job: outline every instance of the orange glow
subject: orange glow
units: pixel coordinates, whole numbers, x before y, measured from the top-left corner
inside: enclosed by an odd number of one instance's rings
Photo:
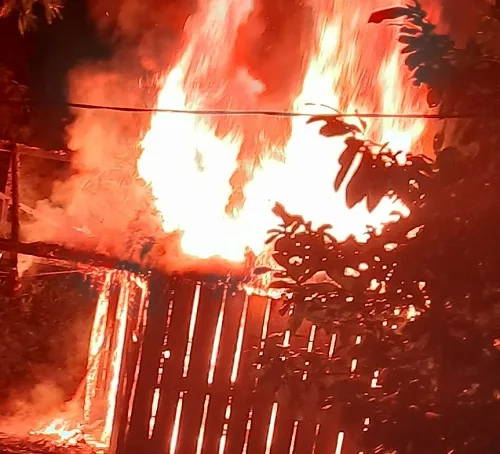
[[[203,258],[218,256],[234,261],[242,261],[248,248],[258,254],[263,253],[267,230],[276,226],[277,220],[270,210],[276,201],[283,203],[286,209],[312,220],[315,225],[326,223],[334,225],[332,232],[339,240],[353,234],[362,241],[366,236],[366,225],[371,225],[378,231],[386,224],[408,214],[408,209],[391,195],[385,196],[371,214],[363,202],[349,210],[345,202],[345,184],[336,194],[332,188],[332,182],[339,170],[338,157],[344,147],[343,138],[329,139],[318,135],[319,124],[306,125],[308,117],[295,117],[280,131],[272,131],[273,136],[283,136],[279,144],[264,138],[266,122],[248,115],[235,118],[157,113],[141,142],[142,154],[138,162],[138,173],[151,187],[166,232],[182,231],[181,246],[186,254]],[[311,0],[313,38],[306,53],[302,74],[297,74],[302,88],[294,100],[282,100],[281,105],[300,112],[333,113],[319,104],[346,112],[358,111],[397,113],[425,111],[424,96],[408,83],[409,75],[403,67],[396,27],[377,27],[367,23],[370,12],[394,5],[394,0]],[[197,11],[189,20],[184,32],[184,45],[173,68],[162,79],[156,107],[175,109],[204,109],[217,108],[239,110],[251,107],[258,109],[266,94],[265,82],[255,79],[242,61],[234,61],[234,50],[241,28],[259,11],[256,0],[200,0]],[[407,152],[423,133],[424,120],[381,119],[367,121],[366,138],[382,143],[389,142],[392,149]],[[252,143],[253,160],[242,161],[238,154],[247,143]],[[241,189],[242,204],[231,204],[236,184]],[[285,43],[275,43],[283,46],[283,52],[295,52]],[[234,177],[237,169],[243,169],[244,177]],[[350,169],[351,176],[359,162]]]
[[[278,408],[278,404],[275,402],[273,405],[270,417],[266,442],[265,454],[269,454],[270,453],[272,444],[277,414]]]

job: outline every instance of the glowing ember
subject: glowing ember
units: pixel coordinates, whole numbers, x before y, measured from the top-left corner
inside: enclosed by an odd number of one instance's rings
[[[270,210],[276,201],[282,202],[288,211],[299,213],[316,224],[328,223],[334,225],[332,233],[341,240],[352,233],[362,240],[368,224],[380,230],[384,224],[398,220],[391,212],[407,213],[406,207],[388,194],[371,214],[363,203],[349,210],[345,202],[345,187],[335,194],[331,184],[339,169],[338,158],[344,146],[343,139],[333,140],[318,136],[318,126],[306,125],[308,117],[298,117],[278,123],[267,119],[244,116],[229,118],[159,113],[152,118],[151,125],[142,142],[143,153],[138,162],[139,174],[150,184],[167,232],[183,231],[181,245],[186,254],[203,258],[217,256],[236,261],[242,260],[247,247],[258,254],[262,252],[267,230],[278,222]],[[395,28],[370,26],[366,21],[372,11],[394,5],[394,0],[311,0],[311,7],[315,37],[307,56],[308,62],[301,77],[302,92],[292,103],[284,99],[282,104],[302,112],[326,113],[324,107],[306,107],[308,103],[323,104],[348,112],[362,111],[396,113],[425,110],[422,96],[415,92],[402,65]],[[186,40],[175,67],[164,78],[157,104],[159,108],[190,109],[226,108],[233,109],[255,108],[266,95],[266,84],[250,75],[252,69],[234,56],[240,35],[261,6],[257,0],[203,0],[185,30]],[[381,119],[368,122],[367,139],[390,143],[393,149],[407,151],[424,130],[423,121]],[[285,52],[292,52],[286,43],[279,43]],[[240,194],[242,203],[232,203]],[[246,30],[245,40],[253,38]]]
[[[57,418],[51,422],[48,426],[38,431],[32,431],[31,434],[36,435],[40,435],[52,437],[64,442],[65,444],[72,445],[77,444],[82,433],[79,425],[72,423],[61,418]]]

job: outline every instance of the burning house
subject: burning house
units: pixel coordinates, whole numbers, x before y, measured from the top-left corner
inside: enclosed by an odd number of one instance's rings
[[[367,23],[372,11],[394,5],[389,0],[310,0],[306,2],[247,0],[200,0],[183,24],[182,37],[151,85],[156,111],[150,115],[103,110],[80,110],[69,130],[74,176],[55,185],[51,199],[37,204],[35,220],[22,227],[27,240],[60,245],[57,254],[72,249],[94,255],[99,291],[89,348],[87,371],[79,400],[82,420],[69,422],[63,415],[34,430],[38,436],[57,435],[65,445],[82,445],[119,454],[150,453],[214,453],[355,452],[346,435],[331,421],[324,424],[290,420],[271,398],[254,394],[255,380],[248,374],[253,351],[261,352],[270,334],[279,333],[284,344],[291,340],[278,313],[279,303],[265,294],[249,291],[246,277],[252,264],[270,264],[266,246],[267,231],[278,223],[271,209],[278,202],[318,224],[333,224],[331,233],[340,240],[354,234],[362,242],[368,225],[378,230],[409,212],[393,194],[386,194],[372,212],[363,202],[350,209],[346,206],[344,188],[334,192],[332,182],[339,171],[343,141],[318,135],[320,124],[308,124],[310,114],[382,112],[396,114],[426,111],[425,94],[409,84],[395,29],[373,27]],[[139,104],[146,89],[144,80],[120,75],[122,51],[111,64],[79,67],[70,75],[72,97],[79,102],[110,105]],[[423,141],[425,125],[422,119],[388,118],[354,118],[369,139],[406,153]],[[335,339],[308,325],[297,348],[335,350]],[[141,46],[142,59],[154,68],[159,63],[145,57]],[[291,13],[282,20],[275,16]]]

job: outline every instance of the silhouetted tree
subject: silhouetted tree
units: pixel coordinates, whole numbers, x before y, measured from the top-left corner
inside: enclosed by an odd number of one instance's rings
[[[0,9],[0,18],[15,16],[17,17],[19,30],[23,34],[27,31],[34,28],[36,25],[38,18],[36,11],[37,7],[40,13],[44,15],[45,19],[48,23],[52,23],[55,19],[59,18],[63,4],[62,0],[3,0]]]
[[[444,146],[444,133],[435,135],[436,160],[410,155],[405,165],[398,165],[392,150],[374,145],[363,137],[362,128],[331,117],[311,118],[325,123],[320,133],[326,136],[344,136],[346,147],[340,158],[341,170],[333,186],[338,190],[355,158],[361,156],[361,163],[347,186],[348,207],[364,201],[373,210],[383,194],[394,193],[408,206],[411,215],[385,227],[380,236],[371,231],[368,241],[361,245],[351,237],[341,243],[328,234],[329,225],[315,229],[300,216],[290,215],[278,204],[274,211],[282,220],[280,228],[269,233],[274,249],[273,258],[279,267],[271,287],[287,290],[283,305],[283,314],[289,314],[289,326],[293,334],[305,320],[330,333],[338,333],[338,350],[331,360],[325,352],[293,351],[284,345],[272,345],[262,360],[261,386],[269,386],[282,404],[303,417],[306,408],[316,407],[318,419],[336,411],[341,428],[349,431],[349,437],[358,437],[359,449],[366,453],[432,454],[483,454],[499,451],[500,435],[495,423],[500,419],[500,235],[500,152],[500,58],[486,52],[475,38],[460,50],[447,35],[437,34],[417,0],[413,5],[374,12],[369,21],[375,23],[390,21],[399,27],[399,41],[416,85],[428,88],[428,101],[443,117],[455,116],[453,145]],[[350,372],[351,357],[358,358],[357,368]],[[302,371],[309,371],[308,380],[302,381]],[[378,386],[370,386],[375,375]]]

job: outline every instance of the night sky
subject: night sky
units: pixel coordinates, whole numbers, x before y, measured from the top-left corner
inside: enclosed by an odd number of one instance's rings
[[[0,63],[13,70],[18,81],[28,86],[30,99],[55,103],[66,101],[66,76],[69,70],[83,60],[91,59],[95,60],[106,59],[110,53],[110,48],[98,35],[88,15],[86,0],[72,0],[65,3],[63,18],[50,25],[40,20],[35,31],[29,32],[23,37],[19,34],[15,20],[2,20],[0,31],[0,41],[10,45],[0,47]],[[33,108],[31,126],[33,130],[32,144],[48,148],[64,147],[64,128],[70,113],[65,109],[60,107]]]

